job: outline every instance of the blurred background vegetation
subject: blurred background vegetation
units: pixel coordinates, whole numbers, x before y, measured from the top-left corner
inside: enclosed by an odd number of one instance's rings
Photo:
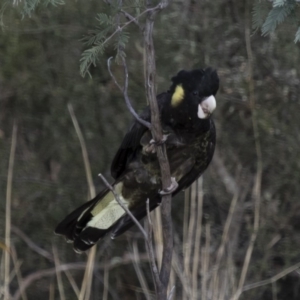
[[[158,92],[168,90],[170,78],[180,70],[210,66],[217,68],[222,83],[217,97],[218,106],[214,116],[217,128],[217,149],[213,162],[203,177],[192,189],[190,203],[188,191],[173,199],[173,212],[175,248],[171,282],[175,287],[174,299],[300,299],[300,201],[299,113],[300,109],[300,44],[294,44],[296,27],[291,17],[266,37],[262,37],[260,31],[252,29],[253,3],[239,0],[193,1],[176,0],[159,15],[156,22],[154,39],[156,50]],[[39,5],[31,15],[22,16],[23,4],[13,7],[7,2],[1,8],[0,66],[0,240],[0,298],[3,291],[5,267],[5,251],[11,256],[9,291],[12,299],[77,299],[82,282],[87,255],[77,255],[63,239],[52,234],[56,224],[69,212],[89,198],[89,192],[80,145],[67,107],[68,103],[72,104],[86,143],[96,190],[100,191],[103,186],[96,174],[102,172],[108,179],[110,163],[118,146],[132,119],[119,92],[110,77],[106,67],[107,58],[116,54],[113,45],[107,47],[104,54],[90,70],[91,76],[80,77],[79,60],[86,47],[81,40],[98,25],[97,13],[109,12],[109,7],[103,1],[67,1],[66,5]],[[150,299],[154,292],[148,258],[140,232],[134,229],[113,241],[105,240],[99,243],[93,273],[90,299]],[[129,94],[138,112],[145,106],[142,35],[133,23],[128,28],[130,39],[125,51],[129,72]],[[8,171],[14,121],[17,126],[16,152],[14,160],[10,222],[6,211]],[[5,230],[8,220],[11,225],[11,248],[5,248]],[[124,73],[121,66],[114,65],[113,70],[118,77]],[[267,1],[263,3],[268,9],[262,12],[264,19],[273,5]]]

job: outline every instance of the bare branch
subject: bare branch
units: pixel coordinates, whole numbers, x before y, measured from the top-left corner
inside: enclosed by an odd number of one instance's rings
[[[122,9],[120,11],[127,19],[131,21],[138,26],[140,30],[144,30],[143,29],[139,23],[137,19],[138,18],[135,18],[131,15]]]
[[[110,66],[110,62],[112,58],[111,56],[107,61],[107,64],[109,72],[112,78],[117,86],[121,91],[123,94],[127,107],[136,120],[149,129],[151,129],[151,123],[148,122],[139,117],[139,116],[136,112],[132,106],[131,102],[128,96],[128,71],[126,62],[124,58],[122,58],[124,69],[125,75],[125,79],[124,88],[121,87],[117,81],[111,70]]]
[[[155,79],[156,77],[155,51],[152,37],[153,35],[153,28],[155,15],[162,9],[168,5],[169,1],[161,1],[157,7],[151,9],[147,15],[147,17],[144,32],[145,53],[146,61],[146,83],[145,81],[147,99],[150,106],[152,128],[151,130],[154,141],[162,141],[163,137],[160,121],[160,116],[156,99]],[[161,268],[160,273],[160,279],[162,284],[162,288],[159,292],[159,299],[166,299],[167,293],[167,288],[171,270],[171,266],[173,247],[172,222],[171,215],[171,202],[172,196],[169,194],[162,197],[161,213],[162,215],[163,239],[163,246],[164,248]],[[161,171],[162,184],[163,190],[167,190],[172,185],[170,169],[166,151],[166,147],[163,143],[162,145],[157,145],[157,155]],[[150,4],[148,0],[147,4]]]
[[[107,187],[111,190],[114,195],[116,200],[136,224],[145,237],[152,268],[153,276],[156,286],[158,299],[163,300],[167,298],[167,289],[169,281],[172,261],[173,243],[172,227],[171,210],[172,188],[174,188],[174,183],[171,178],[170,168],[167,156],[166,147],[162,142],[163,138],[162,130],[160,122],[160,117],[156,95],[155,79],[156,75],[155,54],[152,36],[153,36],[153,27],[156,14],[168,5],[170,1],[163,0],[157,6],[151,7],[151,1],[147,1],[147,8],[139,17],[143,14],[147,13],[146,23],[143,29],[145,48],[145,55],[146,59],[145,68],[146,73],[145,83],[147,99],[150,107],[151,115],[151,124],[140,118],[132,107],[131,102],[128,96],[128,72],[126,62],[123,56],[122,59],[125,75],[124,87],[122,88],[117,81],[111,70],[110,65],[111,57],[107,62],[109,72],[115,83],[122,92],[124,96],[126,104],[130,112],[135,118],[139,122],[151,130],[153,140],[160,143],[156,143],[156,150],[161,172],[162,186],[162,191],[169,191],[169,193],[162,193],[162,204],[161,208],[163,235],[163,254],[160,274],[157,269],[152,242],[152,235],[151,220],[149,220],[149,233],[148,236],[142,228],[140,224],[118,197],[113,188],[105,179],[101,174],[99,175]],[[105,40],[105,43],[115,34],[120,31],[131,22],[135,22],[137,18],[133,18],[129,13],[124,15],[131,20],[122,26],[117,26],[117,30],[109,38]],[[148,219],[149,219],[149,207],[147,207]]]

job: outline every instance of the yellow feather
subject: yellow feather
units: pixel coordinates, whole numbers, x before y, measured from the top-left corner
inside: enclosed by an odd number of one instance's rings
[[[175,107],[179,105],[182,101],[184,98],[184,90],[182,86],[183,85],[177,85],[175,89],[175,91],[172,96],[171,103],[172,106]]]
[[[107,229],[117,222],[125,213],[123,209],[115,199],[113,194],[110,190],[101,200],[91,211],[92,217],[90,221],[88,222],[86,227],[92,227],[97,228],[103,230]],[[123,183],[121,182],[114,186],[115,190],[123,204],[128,207],[130,202],[123,198],[122,193]]]

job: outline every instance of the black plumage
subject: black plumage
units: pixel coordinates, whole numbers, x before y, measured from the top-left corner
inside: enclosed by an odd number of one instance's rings
[[[172,80],[172,84],[169,91],[159,94],[157,98],[163,132],[166,137],[165,142],[172,176],[176,179],[178,186],[176,190],[172,192],[173,196],[182,190],[188,187],[202,174],[209,164],[213,156],[216,138],[215,126],[210,114],[216,108],[215,97],[219,86],[219,79],[215,70],[208,68],[189,71],[180,71]],[[150,200],[150,210],[154,209],[161,202],[161,196],[159,192],[161,185],[160,170],[155,149],[156,145],[152,141],[151,132],[143,125],[135,121],[125,136],[115,156],[111,166],[111,173],[115,181],[113,185],[120,198],[138,220],[146,216],[146,199]],[[111,191],[104,189],[96,197],[75,210],[64,219],[57,227],[55,232],[66,237],[69,241],[73,242],[75,251],[85,251],[95,244],[99,239],[109,232],[113,238],[121,234],[134,224],[132,220],[117,203]],[[141,115],[144,120],[151,121],[150,111],[148,106]]]

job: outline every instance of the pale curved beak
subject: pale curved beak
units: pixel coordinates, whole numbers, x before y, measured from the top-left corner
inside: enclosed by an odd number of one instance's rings
[[[200,119],[205,119],[209,117],[215,109],[216,107],[216,101],[215,97],[211,95],[202,101],[198,106],[198,112],[197,114]]]

